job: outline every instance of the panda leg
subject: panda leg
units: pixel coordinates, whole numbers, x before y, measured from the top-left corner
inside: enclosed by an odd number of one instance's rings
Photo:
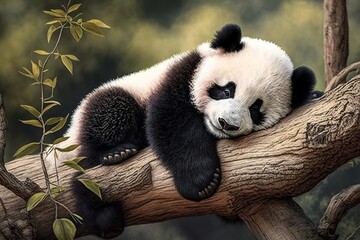
[[[92,167],[99,164],[108,165],[119,163],[136,154],[138,151],[147,146],[144,127],[145,115],[144,111],[130,94],[120,88],[109,88],[108,90],[100,89],[94,92],[90,97],[84,108],[84,117],[81,122],[80,137],[81,146],[80,155],[85,156],[88,160],[82,161],[86,168]]]
[[[147,145],[144,126],[144,111],[130,94],[120,88],[113,88],[104,90],[98,89],[88,98],[83,108],[83,112],[81,121],[80,136],[81,147],[79,155],[87,158],[79,163],[85,168],[89,168],[99,164],[108,165],[120,162],[130,157]],[[92,233],[104,237],[113,237],[120,234],[123,230],[124,222],[120,202],[103,202],[100,198],[90,191],[77,179],[78,175],[73,178],[72,185],[72,189],[76,197],[76,205],[78,213],[83,217],[85,227]]]

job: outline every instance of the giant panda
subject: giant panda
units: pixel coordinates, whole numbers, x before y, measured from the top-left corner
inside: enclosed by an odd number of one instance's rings
[[[311,69],[303,66],[295,69],[289,56],[278,46],[273,43],[255,38],[243,37],[239,26],[235,24],[227,24],[217,31],[211,42],[203,43],[193,50],[172,57],[150,68],[110,81],[95,89],[84,98],[74,113],[70,127],[65,135],[71,137],[62,144],[77,143],[81,146],[71,154],[85,156],[86,160],[80,162],[85,169],[98,165],[110,165],[122,162],[149,145],[155,152],[163,164],[172,174],[176,189],[183,198],[193,201],[199,201],[211,197],[218,189],[221,179],[221,166],[216,147],[217,139],[233,138],[271,127],[284,117],[293,109],[305,103],[310,99],[315,83],[315,76]],[[121,231],[123,226],[123,216],[120,202],[112,203],[103,202],[80,183],[74,180],[72,188],[76,197],[77,212],[83,217],[85,226],[93,233],[102,236],[111,236],[112,232]]]

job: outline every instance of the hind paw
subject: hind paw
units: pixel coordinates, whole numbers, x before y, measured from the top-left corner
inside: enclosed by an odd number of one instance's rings
[[[103,165],[111,165],[120,163],[125,160],[133,156],[138,153],[138,149],[135,145],[131,144],[122,144],[111,149],[103,154],[100,160]]]

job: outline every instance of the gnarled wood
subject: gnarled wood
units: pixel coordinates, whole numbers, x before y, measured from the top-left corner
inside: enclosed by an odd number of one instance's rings
[[[338,74],[346,65],[348,56],[349,48],[349,40],[348,20],[347,15],[346,0],[324,0],[324,31],[323,35],[324,41],[324,53],[325,73],[325,77],[326,85],[330,82],[332,78]]]
[[[297,110],[274,127],[233,140],[221,140],[218,144],[218,149],[221,160],[223,175],[222,183],[216,194],[209,199],[199,202],[193,202],[183,199],[175,190],[171,176],[150,149],[146,149],[133,158],[119,165],[93,168],[81,177],[93,179],[101,184],[104,201],[122,201],[126,225],[156,222],[179,217],[215,213],[225,216],[240,216],[246,220],[262,204],[267,200],[277,198],[284,198],[288,199],[308,191],[329,174],[353,157],[360,156],[360,76],[329,92],[318,101],[309,104]],[[41,184],[43,183],[39,159],[35,156],[13,161],[7,165],[8,169],[21,179],[29,177]],[[38,233],[41,238],[49,238],[51,234],[51,223],[49,219],[53,213],[53,204],[46,202],[34,211],[34,216],[38,224]],[[8,210],[8,214],[15,217],[24,205],[24,201],[0,186],[1,196]],[[70,209],[74,209],[74,202],[72,193],[68,191],[59,197],[60,201],[66,204]],[[59,173],[64,184],[68,184],[73,171],[60,166]],[[298,229],[297,225],[288,226],[288,232],[297,233]],[[281,225],[281,219],[272,219],[273,223]],[[87,233],[80,229],[79,236]],[[262,218],[252,218],[255,223]],[[292,208],[289,204],[287,208]]]

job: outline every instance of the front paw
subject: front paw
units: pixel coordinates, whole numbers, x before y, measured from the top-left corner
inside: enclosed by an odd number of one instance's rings
[[[109,150],[103,153],[100,158],[100,162],[104,165],[111,165],[120,163],[129,158],[133,156],[138,152],[138,148],[136,145],[129,143],[125,144],[122,144],[112,148]]]
[[[186,199],[194,201],[200,201],[210,197],[215,193],[218,188],[220,184],[221,178],[221,172],[220,168],[216,168],[212,171],[202,172],[196,173],[198,172],[190,173],[188,172],[174,176],[175,185],[180,195]]]

